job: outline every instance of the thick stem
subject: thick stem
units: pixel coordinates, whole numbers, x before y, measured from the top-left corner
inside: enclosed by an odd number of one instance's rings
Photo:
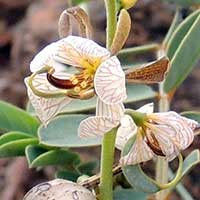
[[[99,185],[100,193],[100,200],[112,200],[113,198],[113,180],[112,175],[113,177],[112,169],[114,160],[115,144],[116,133],[117,129],[115,128],[113,128],[113,129],[104,135],[101,153],[101,170],[100,175],[101,173],[100,182],[100,187]]]
[[[156,164],[156,181],[160,183],[161,184],[166,184],[168,181],[168,163],[166,159],[161,157],[158,157]],[[167,112],[169,109],[169,102],[166,94],[164,93],[163,88],[163,84],[161,83],[159,87],[160,94],[159,107],[159,112]],[[159,200],[164,200],[166,196],[166,190],[161,191],[156,194],[156,199]]]
[[[108,50],[111,47],[114,36],[116,30],[117,18],[116,19],[117,14],[117,10],[116,1],[114,0],[104,0],[105,2],[106,9],[107,21],[107,31],[106,29],[107,36],[107,40],[106,42]]]

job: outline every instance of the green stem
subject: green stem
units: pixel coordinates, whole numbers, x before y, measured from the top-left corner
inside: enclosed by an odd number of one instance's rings
[[[104,0],[105,2],[107,18],[107,31],[106,29],[107,35],[107,40],[106,42],[108,50],[112,44],[112,43],[116,29],[117,20],[116,15],[117,17],[117,10],[116,1],[114,0]]]
[[[156,52],[159,48],[159,44],[155,43],[151,43],[153,44],[144,45],[135,47],[127,48],[124,49],[119,52],[118,56],[121,57],[127,56],[132,55],[130,56],[135,55],[142,54],[148,52]]]
[[[100,200],[112,200],[113,198],[113,180],[112,176],[113,176],[112,170],[114,159],[115,145],[115,141],[117,128],[113,128],[113,129],[104,135],[101,153],[101,170],[100,175],[101,173],[100,179],[100,183],[99,187],[100,191]]]
[[[160,183],[161,184],[166,184],[168,181],[168,163],[166,159],[161,157],[158,157],[156,164],[156,181]],[[159,86],[160,97],[159,104],[159,112],[167,112],[169,109],[169,102],[167,96],[163,90],[163,84],[162,82]],[[166,190],[161,191],[156,194],[156,199],[159,200],[164,200],[166,197]]]

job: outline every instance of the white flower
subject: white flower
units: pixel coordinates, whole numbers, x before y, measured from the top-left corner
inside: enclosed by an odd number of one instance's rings
[[[35,89],[33,91],[29,84],[30,77],[26,78],[26,85],[28,89],[29,97],[38,114],[39,117],[43,123],[47,123],[51,119],[67,104],[74,98],[80,98],[88,92],[96,93],[99,98],[106,104],[113,105],[117,105],[126,99],[125,75],[116,56],[110,56],[110,52],[106,49],[100,46],[91,40],[84,38],[73,36],[69,36],[51,44],[46,47],[34,57],[30,65],[31,72],[36,72],[48,66],[53,67],[56,73],[51,71],[45,75],[36,75],[32,81]],[[68,65],[73,66],[78,71],[74,74],[65,73],[59,74],[63,67],[67,68]],[[48,95],[40,95],[40,91],[47,94],[52,93],[52,91],[59,93],[61,90],[63,95],[58,95],[58,97],[52,98],[48,97]]]
[[[139,127],[137,132],[136,139],[129,153],[125,156],[121,158],[120,162],[124,165],[128,165],[135,164],[147,161],[151,159],[156,155],[160,156],[164,156],[168,161],[172,161],[180,152],[182,150],[186,149],[192,142],[194,138],[194,130],[197,126],[199,124],[195,121],[181,116],[175,112],[169,111],[170,112],[156,113],[152,113],[148,112],[145,117],[144,121]],[[145,109],[149,111],[152,110],[152,104],[148,104],[139,110],[144,112]]]

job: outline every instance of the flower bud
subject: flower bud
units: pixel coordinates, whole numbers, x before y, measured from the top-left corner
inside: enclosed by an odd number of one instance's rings
[[[123,8],[128,10],[129,9],[135,5],[137,1],[138,0],[121,0],[121,4]]]

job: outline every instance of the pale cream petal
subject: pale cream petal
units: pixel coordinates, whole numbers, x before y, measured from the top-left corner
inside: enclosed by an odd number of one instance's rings
[[[120,163],[123,165],[133,165],[138,164],[144,162],[145,162],[152,159],[154,155],[153,151],[151,150],[141,136],[137,136],[136,140],[131,149],[129,153],[125,156],[120,159]]]
[[[27,82],[28,80],[28,78],[26,78],[25,81],[27,88],[28,95],[31,103],[35,109],[36,112],[39,118],[43,124],[47,125],[49,121],[59,113],[60,113],[65,105],[69,104],[72,100],[72,99],[68,97],[50,98],[46,98],[40,97],[35,95],[29,86]],[[44,73],[40,75],[36,76],[33,82],[34,87],[38,90],[42,92],[48,93],[52,93],[59,92],[59,89],[56,88],[49,84]]]
[[[103,60],[108,58],[110,56],[110,52],[105,48],[102,47],[93,41],[86,38],[76,37],[78,36],[69,36],[65,38],[61,40],[60,40],[58,48],[55,56],[54,57],[57,61],[70,65],[74,66],[83,67],[81,66],[83,59],[88,60],[92,59],[99,58]]]
[[[127,97],[125,83],[125,75],[122,69],[121,68],[120,63],[117,57],[113,56],[102,63],[98,68],[96,72],[94,80],[95,90],[98,96],[104,103],[109,104],[117,104],[123,102]]]
[[[122,150],[124,146],[130,138],[136,134],[137,132],[137,127],[133,120],[129,115],[126,115],[121,118],[121,125],[118,129],[117,132],[116,141],[116,145],[114,146],[120,150]]]
[[[176,132],[171,128],[165,125],[154,125],[153,124],[154,128],[150,130],[147,129],[146,131],[151,131],[154,135],[157,140],[162,151],[168,161],[172,161],[175,157],[177,157],[180,151],[180,145],[179,145],[177,140],[176,139]]]
[[[154,107],[154,103],[149,103],[147,104],[146,104],[138,109],[136,110],[139,112],[149,114],[153,113]]]
[[[81,122],[78,131],[78,133],[80,137],[91,137],[102,136],[113,128],[117,126],[118,125],[118,121],[114,121],[111,119],[107,117],[104,117],[96,116],[94,117],[90,117],[86,119]]]
[[[59,43],[55,42],[53,43],[52,43],[47,46],[40,51],[33,59],[30,64],[30,70],[31,72],[35,72],[40,70],[44,67],[46,66],[50,66],[54,67],[52,66],[53,64],[51,63],[56,61],[53,61],[53,56],[55,55],[58,44]]]
[[[121,103],[114,105],[110,105],[106,104],[98,98],[97,99],[96,112],[96,116],[99,116],[108,117],[114,120],[120,120],[121,118],[124,114],[125,109],[123,103]]]
[[[171,111],[169,112],[163,113],[159,113],[153,114],[156,115],[156,119],[157,117],[156,123],[163,124],[165,124],[170,128],[174,130],[176,134],[174,137],[177,142],[182,150],[186,148],[193,142],[194,136],[193,130],[195,129],[198,123],[195,121],[181,116],[175,112]]]

